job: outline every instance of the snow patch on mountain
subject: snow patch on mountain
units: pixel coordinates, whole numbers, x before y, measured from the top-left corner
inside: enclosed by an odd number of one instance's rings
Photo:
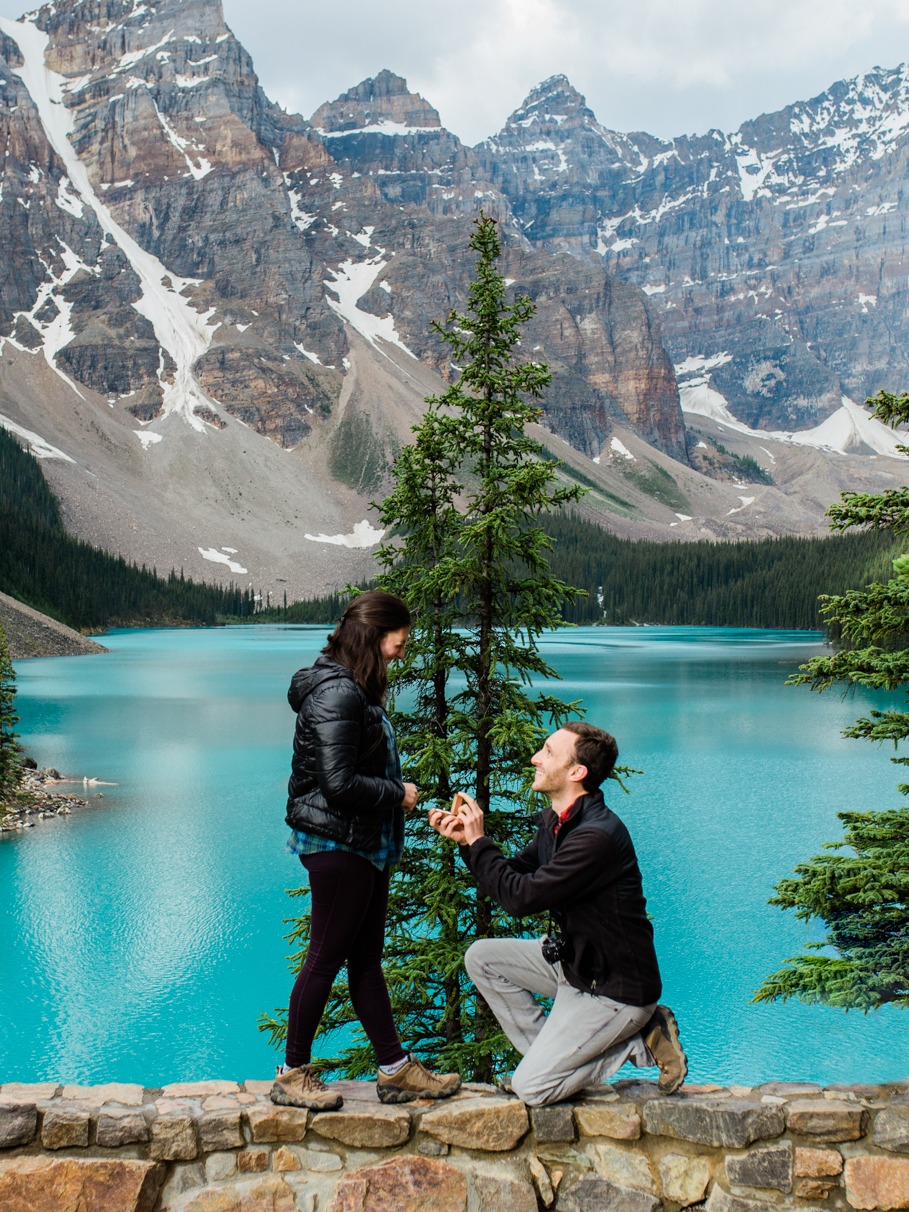
[[[119,58],[118,65],[114,72],[119,73],[127,70],[147,56],[159,50],[174,40],[174,29],[171,29],[160,41],[152,46],[125,53]],[[12,34],[8,36],[16,37]]]
[[[64,176],[60,180],[55,203],[61,209],[79,219],[83,218],[84,204],[78,196],[70,193],[71,183],[68,177]]]
[[[355,524],[350,534],[327,535],[323,533],[316,535],[307,533],[303,536],[310,541],[340,546],[355,549],[363,549],[372,547],[379,543],[385,533],[385,529],[374,529],[368,519],[365,519],[359,523]]]
[[[376,256],[358,263],[350,259],[340,264],[336,270],[326,269],[334,281],[325,283],[328,291],[337,293],[337,301],[326,293],[326,300],[335,312],[345,320],[380,352],[384,352],[378,342],[382,341],[397,347],[410,356],[415,357],[398,335],[392,314],[382,317],[358,309],[357,302],[372,286],[376,278],[389,262],[383,259],[385,249],[380,249]]]
[[[152,103],[160,123],[169,141],[182,155],[187,165],[189,172],[195,180],[200,180],[213,170],[211,162],[201,156],[197,156],[198,161],[195,165],[185,149],[190,148],[197,152],[205,149],[205,145],[200,145],[192,140],[183,138],[176,132],[160,110],[156,101],[152,97]]]
[[[205,424],[193,414],[197,405],[209,406],[210,401],[193,376],[192,365],[208,348],[216,327],[206,324],[214,309],[200,315],[181,294],[196,282],[169,273],[161,262],[145,250],[120,226],[94,192],[87,172],[69,138],[73,128],[73,116],[63,103],[65,77],[46,67],[45,54],[50,36],[29,21],[16,22],[0,16],[0,30],[18,44],[24,63],[22,67],[12,69],[25,85],[37,109],[48,140],[62,160],[69,179],[84,203],[93,210],[102,228],[123,252],[142,282],[142,298],[132,306],[152,324],[158,342],[171,356],[177,368],[172,383],[160,376],[165,413],[179,412],[190,425],[202,432]],[[172,32],[158,46],[171,39]]]
[[[727,351],[723,351],[711,357],[701,356],[689,356],[682,362],[674,365],[675,374],[680,378],[691,375],[704,373],[733,360],[733,356]]]
[[[82,400],[86,399],[75,383],[55,363],[56,354],[75,337],[70,322],[72,303],[58,293],[58,288],[64,286],[81,270],[97,275],[98,270],[86,264],[61,239],[61,256],[64,263],[64,271],[57,277],[47,262],[41,259],[48,278],[39,285],[35,302],[29,312],[20,311],[15,314],[15,318],[23,318],[41,335],[42,341],[41,349],[49,366]],[[9,343],[21,352],[33,354],[39,352],[19,343],[12,336],[0,337],[0,355],[5,344]],[[40,320],[39,315],[49,302],[56,314],[49,320]]]
[[[773,169],[775,156],[771,156],[765,161],[754,149],[744,148],[741,152],[737,152],[735,157],[739,175],[740,190],[744,201],[751,201],[762,188],[765,179]],[[741,136],[737,135],[732,138],[733,143],[741,143]]]
[[[288,187],[287,194],[291,207],[291,220],[301,232],[305,232],[317,218],[316,214],[305,212],[301,207],[302,195],[296,190]],[[289,182],[289,174],[284,174],[285,183]]]
[[[234,553],[237,549],[232,549],[224,548],[220,551],[214,547],[208,548],[197,547],[204,560],[214,563],[226,565],[230,571],[239,574],[248,574],[248,569],[235,560],[231,559],[230,555],[224,553],[229,551]]]
[[[75,460],[48,442],[35,432],[21,426],[4,415],[0,413],[0,426],[8,431],[25,440],[31,453],[39,459],[56,459],[75,464]]]
[[[144,450],[148,450],[150,446],[161,442],[163,439],[162,435],[153,432],[133,430]]]
[[[802,431],[776,431],[754,430],[733,416],[729,410],[724,395],[709,386],[706,376],[679,386],[681,406],[684,414],[704,416],[736,432],[755,438],[769,439],[794,445],[808,446],[841,454],[870,450],[885,457],[902,458],[901,452],[896,449],[902,438],[870,415],[844,394],[840,408],[818,426]],[[706,363],[710,359],[697,359]]]
[[[844,394],[841,407],[815,429],[791,434],[789,439],[793,444],[823,447],[843,453],[869,448],[877,454],[897,458],[905,457],[897,449],[897,444],[905,443],[906,435],[899,435],[880,422]]]
[[[388,119],[383,119],[379,122],[353,129],[337,130],[329,131],[318,127],[316,132],[322,138],[331,139],[372,134],[377,134],[385,136],[404,136],[421,133],[430,132],[438,135],[442,129],[438,126],[410,126]]]

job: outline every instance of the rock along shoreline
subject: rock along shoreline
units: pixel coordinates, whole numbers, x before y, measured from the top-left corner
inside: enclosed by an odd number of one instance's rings
[[[0,804],[0,835],[20,832],[34,827],[44,820],[68,815],[91,806],[88,798],[71,793],[54,790],[61,784],[78,784],[80,780],[65,780],[55,768],[32,769],[25,766],[20,784],[12,798]],[[103,798],[103,792],[96,792],[92,798]],[[89,780],[83,780],[81,785],[86,786]],[[0,1203],[0,1212],[4,1211]]]

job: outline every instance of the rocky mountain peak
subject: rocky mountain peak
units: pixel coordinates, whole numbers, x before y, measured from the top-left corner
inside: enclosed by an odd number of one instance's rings
[[[552,76],[532,89],[520,107],[511,114],[502,130],[475,149],[489,174],[511,198],[515,197],[515,181],[520,178],[519,192],[545,192],[574,180],[595,181],[603,170],[618,165],[639,171],[643,156],[633,138],[602,128],[583,96],[563,74]]]
[[[573,86],[564,74],[558,74],[550,77],[532,89],[522,104],[509,118],[506,126],[520,125],[526,127],[533,123],[558,125],[567,120],[576,120],[578,116],[595,122],[595,116],[587,106],[585,97]]]
[[[175,45],[183,34],[190,35],[185,41],[198,47],[209,41],[233,39],[226,26],[220,0],[149,0],[148,4],[134,0],[88,0],[77,6],[49,3],[32,14],[36,26],[52,35],[47,66],[62,73],[87,72],[114,65],[121,74],[140,64],[147,54],[157,54],[158,63],[173,65]],[[192,47],[188,45],[189,58],[193,58]]]
[[[404,134],[412,130],[439,129],[441,124],[438,112],[418,94],[409,92],[406,80],[386,69],[373,78],[366,79],[331,102],[323,104],[312,116],[312,124],[322,134],[335,132],[364,131],[393,134]]]
[[[797,193],[807,198],[835,177],[842,177],[864,163],[870,166],[895,152],[909,131],[909,68],[904,64],[889,70],[877,68],[849,80],[839,81],[810,101],[795,103],[780,111],[745,123],[727,139],[740,164],[747,162],[746,169],[757,182],[743,181],[742,194],[747,201],[754,196],[781,197]]]
[[[881,387],[899,391],[907,381],[906,219],[909,201],[902,188],[909,166],[909,69],[904,65],[891,69],[877,68],[834,84],[818,96],[744,123],[737,131],[661,140],[644,133],[621,134],[601,127],[563,76],[540,84],[497,136],[476,149],[491,180],[507,197],[524,236],[534,247],[600,261],[607,270],[636,283],[652,298],[669,349],[679,366],[710,361],[710,371],[681,385],[683,406],[695,412],[711,405],[702,392],[744,424],[760,430],[815,431],[841,449],[839,434],[849,428],[848,401],[864,399]]]

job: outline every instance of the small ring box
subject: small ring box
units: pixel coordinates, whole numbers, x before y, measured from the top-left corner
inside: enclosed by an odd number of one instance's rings
[[[460,792],[456,792],[453,799],[451,807],[451,814],[456,816],[460,815],[461,808],[466,804],[466,796]]]

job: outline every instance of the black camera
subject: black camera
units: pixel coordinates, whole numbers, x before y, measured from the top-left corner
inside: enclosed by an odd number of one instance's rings
[[[565,950],[564,940],[560,934],[558,933],[552,935],[549,934],[542,939],[541,944],[543,958],[547,963],[552,964],[559,962],[564,958]]]

